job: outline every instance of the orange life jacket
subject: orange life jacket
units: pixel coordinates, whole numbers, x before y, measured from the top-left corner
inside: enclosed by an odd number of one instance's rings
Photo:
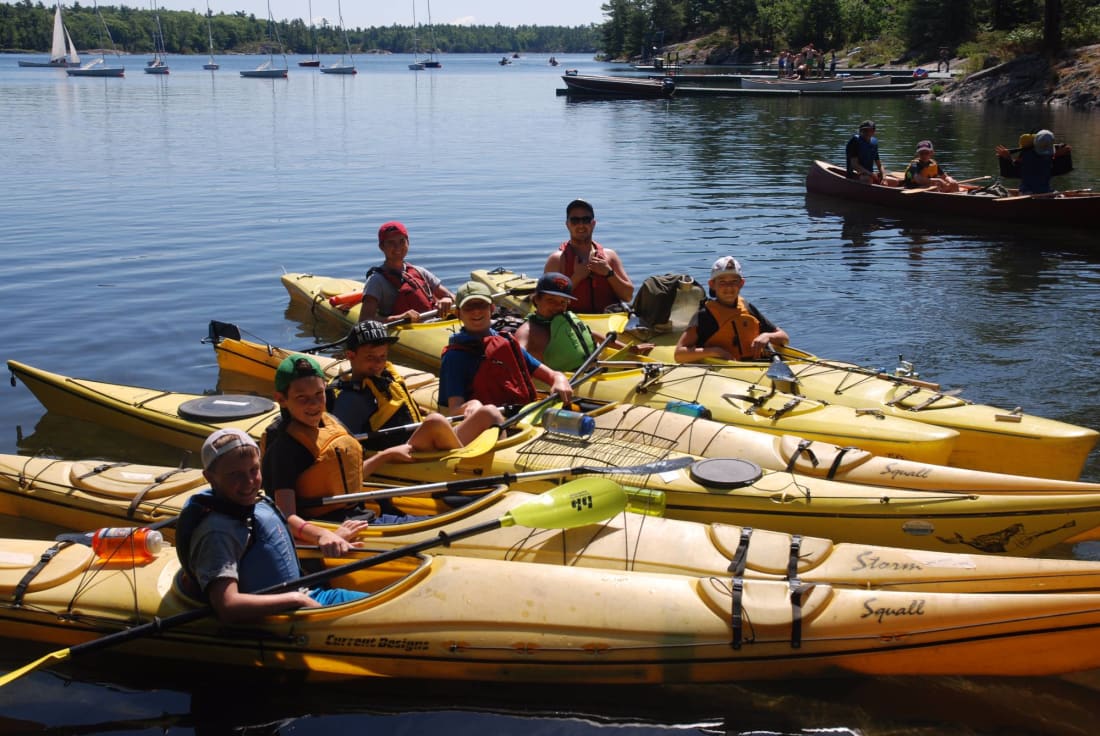
[[[361,492],[362,488],[362,474],[363,452],[360,444],[346,429],[335,416],[325,412],[321,427],[314,428],[293,420],[284,428],[287,434],[299,442],[315,459],[313,464],[298,476],[295,486],[296,497],[300,500],[315,500],[326,496]],[[336,507],[325,507],[326,512]]]
[[[760,333],[760,322],[749,310],[743,298],[739,296],[736,307],[728,307],[713,299],[704,302],[697,315],[697,347],[720,347],[730,352],[734,359],[745,359],[752,356],[751,346],[753,341]]]

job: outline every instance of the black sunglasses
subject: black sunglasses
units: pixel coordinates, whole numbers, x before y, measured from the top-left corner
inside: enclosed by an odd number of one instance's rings
[[[593,221],[594,217],[592,216],[569,216],[569,222],[574,225],[581,224],[589,224]]]

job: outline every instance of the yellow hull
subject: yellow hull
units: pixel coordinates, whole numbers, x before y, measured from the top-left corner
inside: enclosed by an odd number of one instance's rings
[[[1100,667],[1100,593],[964,594],[843,589],[817,583],[792,587],[785,581],[744,580],[743,592],[734,598],[730,578],[599,570],[454,557],[410,558],[337,578],[334,584],[373,592],[370,597],[353,603],[280,615],[243,627],[226,626],[208,618],[159,632],[153,641],[138,639],[117,644],[111,655],[249,668],[260,666],[319,679],[386,677],[578,684],[695,683],[858,674],[1041,676]],[[10,602],[17,586],[50,542],[0,539],[0,635],[67,647],[192,608],[172,585],[179,566],[171,549],[138,568],[114,568],[95,562],[89,549],[76,545],[63,549],[32,581],[20,607]]]
[[[605,401],[622,401],[661,409],[670,401],[700,402],[710,409],[715,420],[772,434],[794,434],[807,439],[859,448],[884,456],[936,464],[946,464],[959,435],[956,431],[874,413],[863,413],[849,407],[835,406],[811,399],[778,392],[760,384],[717,375],[716,371],[700,366],[677,366],[654,383],[643,369],[604,372],[580,386],[577,394]],[[398,328],[400,340],[391,348],[394,355],[437,370],[444,346],[460,325],[454,320],[409,325]],[[356,312],[344,313],[330,306],[325,295],[330,291],[347,290],[350,282],[302,274],[285,274],[281,280],[296,300],[310,305],[315,314],[350,325]],[[595,329],[605,331],[609,322],[620,323],[625,319],[621,314],[593,319]]]
[[[959,433],[946,459],[928,461],[986,471],[1069,480],[1077,480],[1100,435],[1092,429],[1013,410],[973,403],[942,391],[937,385],[869,370],[850,363],[829,360],[792,348],[783,350],[784,361],[798,380],[794,394],[832,405],[874,411],[885,416],[911,420]],[[686,397],[677,370],[648,388],[655,398],[696,401],[713,409],[723,407],[722,394],[731,390],[712,387],[722,385],[720,378],[692,385],[690,392],[695,398]],[[774,383],[766,375],[770,364],[759,361],[709,361],[707,367],[721,377],[733,379],[743,385],[758,386],[763,391],[770,390]],[[534,279],[509,272],[474,271],[471,276],[498,291],[517,288],[526,293],[535,285]],[[679,334],[665,334],[656,339],[661,345],[649,356],[651,360],[673,363],[673,344]],[[590,393],[600,392],[600,397],[641,403],[626,390],[619,396],[592,386]],[[506,303],[523,314],[530,310],[529,300],[517,297]],[[817,439],[814,434],[791,429],[791,433]],[[734,420],[716,412],[714,417],[730,423]]]
[[[593,402],[593,408],[582,406],[594,420],[601,435],[652,447],[704,457],[735,457],[751,461],[767,470],[788,471],[814,477],[883,487],[976,492],[1100,492],[1100,484],[981,471],[884,457],[850,447],[806,440],[794,435],[774,435],[634,404]],[[222,339],[213,345],[224,380],[229,376],[248,376],[241,386],[246,392],[269,392],[278,362],[295,352],[246,340]],[[406,381],[414,398],[423,408],[436,408],[438,381],[431,373],[395,365]],[[320,355],[314,356],[330,379],[349,369],[346,361]]]
[[[937,592],[1034,592],[1100,590],[1100,562],[946,553],[830,541],[723,524],[702,524],[624,512],[601,524],[570,530],[531,530],[516,525],[456,540],[436,554],[604,569],[727,577],[732,559],[744,558],[744,578],[788,581],[793,573],[802,582],[848,587]],[[77,530],[153,524],[178,515],[191,495],[206,487],[200,471],[194,469],[0,455],[0,514],[45,521]],[[499,488],[458,509],[413,523],[369,526],[357,539],[371,550],[386,550],[424,541],[500,518],[531,496]],[[170,540],[174,538],[172,525],[162,529]]]
[[[938,491],[889,490],[768,471],[752,485],[732,490],[696,483],[696,466],[657,475],[610,475],[625,486],[665,492],[665,516],[690,520],[728,523],[863,543],[951,551],[970,550],[1026,556],[1100,525],[1100,494],[966,494]],[[178,407],[197,396],[65,377],[9,360],[8,367],[51,411],[104,424],[186,449],[198,450],[205,437],[218,426],[237,426],[257,437],[276,413],[225,422],[190,421],[179,416]],[[548,434],[525,426],[517,433],[501,440],[486,454],[445,464],[442,453],[424,457],[424,461],[384,466],[374,479],[398,485],[526,471],[586,466],[621,467],[640,465],[670,456],[666,450],[600,437],[585,440]],[[516,490],[544,489],[551,481],[532,479]]]

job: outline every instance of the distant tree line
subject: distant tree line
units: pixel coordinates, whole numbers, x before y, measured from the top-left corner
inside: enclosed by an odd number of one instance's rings
[[[724,32],[743,55],[759,57],[764,50],[797,49],[813,42],[818,49],[843,49],[872,39],[893,38],[911,52],[929,54],[944,45],[952,50],[984,33],[999,32],[1056,52],[1065,43],[1076,46],[1100,41],[1100,0],[609,0],[601,7],[608,20],[602,26],[601,46],[608,57],[648,56],[654,48]]]
[[[599,26],[471,26],[446,24],[433,26],[419,25],[415,33],[420,51],[429,52],[434,38],[435,51],[459,53],[595,53],[600,41]],[[277,35],[287,53],[338,53],[344,50],[344,38],[333,18],[311,29],[304,19],[281,20],[270,29],[268,19],[240,12],[212,14],[210,19],[215,52],[253,53],[261,50]],[[24,0],[14,4],[0,4],[0,49],[15,51],[48,51],[51,46],[54,4]],[[155,22],[153,11],[102,5],[98,7],[115,47],[121,51],[139,53],[152,51]],[[206,53],[208,45],[206,16],[192,12],[163,10],[159,13],[168,53]],[[374,51],[404,53],[413,52],[413,26],[396,26],[347,29],[353,53]],[[65,24],[79,49],[109,47],[102,25],[92,6],[77,2],[63,8]]]

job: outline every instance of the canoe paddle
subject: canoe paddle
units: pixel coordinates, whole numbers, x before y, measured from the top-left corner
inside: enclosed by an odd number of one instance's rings
[[[929,186],[917,188],[908,188],[901,191],[901,195],[908,195],[925,192],[937,192],[939,188],[938,184]],[[983,176],[957,181],[958,184],[968,184],[991,178],[993,177],[986,175]]]
[[[502,484],[507,484],[536,479],[566,478],[581,474],[602,475],[654,475],[683,468],[697,461],[697,457],[683,456],[638,465],[621,467],[581,466],[547,469],[447,481],[411,486],[389,488],[320,498],[309,505],[314,506],[349,503],[412,495],[419,495],[438,492],[454,492],[490,488]]]
[[[461,529],[440,534],[436,537],[310,574],[259,590],[256,594],[273,594],[317,585],[354,571],[371,567],[503,527],[518,526],[540,529],[571,529],[603,521],[623,511],[627,503],[626,493],[616,484],[585,484],[578,482],[561,485],[536,496],[511,509],[499,518]],[[50,653],[0,677],[0,688],[50,662],[62,662],[82,654],[90,653],[204,618],[214,613],[213,608],[207,605],[143,624]]]

